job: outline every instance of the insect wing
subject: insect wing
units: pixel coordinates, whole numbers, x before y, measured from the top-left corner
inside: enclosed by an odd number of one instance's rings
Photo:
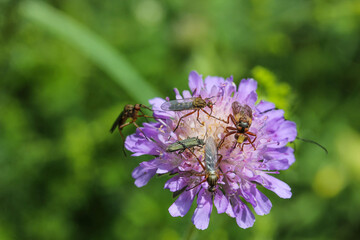
[[[239,111],[242,116],[246,116],[250,118],[252,118],[252,112],[251,108],[247,105],[240,105],[240,111]]]
[[[121,125],[124,121],[124,112],[125,111],[121,112],[113,124],[110,130],[111,133],[113,133],[116,128],[117,127]]]
[[[215,171],[216,164],[217,160],[217,147],[215,142],[213,138],[211,137],[209,137],[206,142],[205,147],[205,166],[207,171]]]
[[[165,111],[177,111],[188,110],[193,108],[193,102],[195,98],[188,98],[186,99],[181,99],[165,102],[161,105],[161,109]]]
[[[239,114],[241,109],[241,104],[238,102],[236,101],[232,103],[232,108],[234,116],[235,115]]]

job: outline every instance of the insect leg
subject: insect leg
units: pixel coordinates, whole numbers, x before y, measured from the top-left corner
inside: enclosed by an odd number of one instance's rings
[[[200,110],[198,108],[197,111],[197,120],[201,125],[205,125],[204,124],[200,122],[199,117]]]
[[[234,131],[232,131],[228,132],[221,140],[218,145],[218,149],[220,148],[223,143],[226,137],[227,138],[229,136],[234,134],[237,133],[236,128],[228,127],[227,126],[226,130],[230,129]]]
[[[206,181],[206,177],[204,180],[197,184],[195,186],[188,189],[185,190],[188,191],[195,188],[200,185]]]
[[[119,132],[123,141],[123,148],[122,149],[125,156],[127,156],[125,149],[125,138],[123,134],[122,133],[121,129],[119,127]]]
[[[150,116],[145,115],[145,113],[140,109],[139,111],[144,115],[139,115],[136,117],[144,117],[147,123],[148,121],[149,123],[148,116],[150,119]]]
[[[118,126],[118,127],[120,131],[125,127],[131,124],[133,122],[127,122],[129,123],[125,123],[123,124]]]
[[[203,169],[204,170],[206,170],[205,166],[203,164],[193,151],[191,149],[187,148],[194,156],[197,160]]]
[[[245,139],[249,141],[248,142],[244,142],[241,147],[241,151],[243,151],[244,144],[245,145],[250,145],[251,144],[255,151],[256,149],[256,148],[253,144],[253,142],[256,140],[251,141],[249,137],[247,135],[247,139]],[[246,135],[245,132],[244,134]]]
[[[212,112],[212,111],[209,113],[205,110],[203,109],[199,109],[209,116],[213,118],[223,122],[226,123],[225,121],[212,115],[211,116]],[[212,110],[212,108],[210,109]]]
[[[177,125],[173,131],[174,133],[176,131],[179,126],[180,123],[182,119],[196,112],[197,110],[196,108],[195,110],[181,117],[178,122]]]
[[[255,136],[255,138],[251,141],[250,137],[248,135],[248,140],[253,147],[255,151],[256,150],[255,146],[253,144],[257,138],[257,135],[251,132],[246,132],[246,134],[253,136]]]
[[[122,133],[122,129],[127,126],[131,124],[133,122],[127,122],[129,123],[125,123],[123,124],[118,126],[119,132],[122,138],[123,142],[123,151],[125,156],[127,156],[125,150],[125,138],[123,134]]]
[[[218,167],[219,166],[221,161],[223,158],[224,157],[220,154],[217,155],[221,155],[220,156],[217,162],[216,166]]]
[[[140,132],[144,135],[146,139],[150,141],[150,140],[146,135],[141,129],[136,122],[132,122],[136,127],[137,128],[138,128]]]
[[[231,116],[234,116],[231,114],[230,113],[226,121],[219,118],[217,118],[213,116],[212,117],[225,123],[228,124],[230,123],[230,120]]]
[[[234,125],[236,126],[237,122],[235,118],[231,113],[229,116],[231,119]]]

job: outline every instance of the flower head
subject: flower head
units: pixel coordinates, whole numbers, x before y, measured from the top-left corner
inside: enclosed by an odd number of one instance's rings
[[[256,214],[261,215],[268,214],[272,206],[270,200],[257,189],[257,184],[261,185],[277,194],[280,198],[291,198],[290,187],[285,183],[272,176],[280,170],[286,170],[295,160],[292,148],[286,146],[288,142],[294,141],[297,134],[295,123],[284,119],[283,110],[272,110],[275,106],[271,102],[260,101],[257,105],[256,81],[252,79],[243,79],[237,89],[232,78],[224,79],[220,77],[206,77],[205,81],[195,72],[191,72],[189,78],[189,85],[191,92],[186,90],[181,93],[175,88],[175,98],[180,105],[188,104],[187,110],[169,109],[169,99],[156,98],[149,101],[153,109],[156,122],[144,123],[141,131],[137,130],[135,134],[128,136],[125,143],[126,148],[133,152],[133,156],[138,156],[146,154],[156,156],[152,160],[141,163],[132,173],[136,186],[141,187],[147,184],[154,175],[170,173],[172,177],[166,182],[165,187],[178,196],[175,202],[170,206],[169,211],[172,216],[184,216],[188,211],[196,197],[197,206],[192,218],[194,225],[199,229],[206,229],[209,223],[210,215],[214,204],[218,213],[225,213],[236,219],[237,224],[242,228],[251,227],[254,223],[255,217],[244,201],[251,204]],[[197,97],[211,103],[199,109],[188,103],[193,102]],[[197,139],[199,143],[187,148],[188,143]],[[169,151],[173,144],[178,144],[179,150]]]

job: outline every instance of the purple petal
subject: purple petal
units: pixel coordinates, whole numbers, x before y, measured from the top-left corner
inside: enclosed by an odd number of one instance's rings
[[[226,212],[227,208],[228,208],[229,202],[225,195],[220,190],[216,190],[214,200],[214,204],[216,208],[218,213],[220,214]]]
[[[265,163],[266,168],[263,170],[285,170],[289,168],[289,163],[287,159],[273,159],[275,160],[271,160]]]
[[[257,204],[254,207],[255,212],[259,215],[264,215],[269,213],[271,209],[272,205],[271,201],[262,193],[257,189],[255,184],[253,184],[250,190],[254,197],[255,197],[256,201]]]
[[[287,143],[295,140],[297,134],[296,125],[294,122],[288,121],[282,118],[283,117],[277,118],[275,118],[275,114],[277,115],[276,117],[278,117],[280,112],[281,115],[284,112],[281,110],[277,110],[275,111],[271,111],[271,115],[272,119],[266,122],[266,130],[271,137],[274,142],[275,143],[270,146],[273,147],[281,147],[286,145]],[[266,114],[269,114],[270,116],[270,112]]]
[[[250,203],[251,205],[256,206],[256,200],[254,195],[252,194],[250,190],[253,184],[247,181],[243,181],[242,185],[241,183],[240,186],[240,194],[244,199],[245,201]]]
[[[211,193],[204,189],[203,189],[199,191],[197,203],[198,205],[194,212],[192,219],[193,224],[194,222],[195,227],[201,230],[203,230],[207,228],[209,224],[211,211],[212,211],[212,197]]]
[[[220,77],[217,77],[209,76],[205,78],[205,85],[206,91],[209,96],[215,96],[217,91],[224,83],[224,79]]]
[[[187,90],[184,90],[183,93],[183,97],[186,98],[191,98],[192,97],[191,93]]]
[[[181,217],[185,216],[186,214],[189,210],[195,197],[196,193],[195,189],[191,189],[193,190],[185,191],[179,196],[179,197],[169,208],[169,212],[171,216],[176,217],[180,216]]]
[[[156,161],[157,169],[158,167],[157,172],[159,174],[163,174],[168,172],[179,166],[183,161],[183,160],[179,155],[171,154],[167,154],[163,156],[155,159]]]
[[[229,203],[226,210],[226,215],[227,213],[230,217],[235,218],[235,215],[234,210],[231,204]]]
[[[136,167],[132,173],[132,176],[135,180],[135,184],[137,187],[141,187],[145,186],[148,182],[156,173],[156,167],[152,164],[154,160],[152,160],[148,162],[144,162],[140,163],[138,167]]]
[[[254,90],[254,92],[251,92],[245,100],[246,103],[251,106],[255,106],[254,105],[257,100],[257,94]]]
[[[143,137],[143,134],[139,132],[135,133],[137,134],[133,134],[127,137],[125,141],[125,147],[130,151],[135,153],[131,155],[134,156],[139,156],[147,154],[150,155],[156,155],[158,154],[160,149],[158,145],[156,143],[149,140]]]
[[[276,135],[283,138],[283,139],[286,138],[288,142],[291,142],[295,140],[297,135],[296,125],[294,122],[290,121],[285,121],[280,127],[276,133]]]
[[[237,94],[237,100],[242,103],[245,103],[251,106],[252,106],[255,104],[257,97],[256,91],[257,87],[257,83],[255,80],[251,79],[244,79],[240,82],[239,87]]]
[[[236,86],[233,81],[233,76],[229,76],[231,77],[227,78],[225,82],[221,88],[224,88],[224,95],[227,96],[231,96],[236,90]]]
[[[236,215],[236,221],[239,226],[244,229],[251,227],[252,227],[255,221],[255,217],[248,207],[243,203],[241,203],[240,210]]]
[[[183,98],[180,93],[178,89],[176,88],[173,89],[175,93],[175,98],[178,99],[183,99]]]
[[[266,171],[267,170],[284,170],[288,169],[290,165],[292,165],[295,161],[294,150],[290,147],[283,147],[281,148],[268,148],[265,154],[264,153],[265,164],[267,167]]]
[[[262,184],[265,188],[266,188],[272,191],[282,198],[291,198],[292,194],[291,192],[291,188],[284,182],[263,172],[260,172],[261,177],[263,181],[258,183]]]
[[[273,103],[262,100],[256,105],[256,108],[260,114],[261,113],[264,112],[268,110],[273,109],[275,108],[275,104]]]
[[[235,216],[237,224],[242,228],[247,228],[252,227],[255,221],[255,218],[253,214],[247,206],[242,202],[238,196],[233,196],[231,199],[231,204],[233,208],[233,212]]]
[[[177,191],[181,189],[187,185],[187,179],[179,175],[176,176],[170,179],[166,182],[164,187],[165,189],[169,189],[172,193],[173,192]]]
[[[203,83],[202,76],[197,73],[196,71],[192,71],[189,75],[189,85],[190,89],[193,93],[193,96],[198,96],[198,95],[203,87],[204,86]]]

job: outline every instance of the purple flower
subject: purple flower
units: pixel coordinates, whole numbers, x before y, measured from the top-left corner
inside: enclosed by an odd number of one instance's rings
[[[150,100],[157,122],[145,123],[142,128],[143,134],[138,129],[135,134],[128,136],[125,143],[126,148],[133,152],[132,156],[139,156],[145,154],[156,157],[148,162],[142,162],[132,173],[136,186],[141,187],[147,184],[150,179],[157,174],[170,174],[171,178],[166,182],[165,187],[179,196],[169,208],[169,212],[173,217],[184,216],[189,210],[195,198],[197,205],[191,220],[198,229],[204,229],[208,227],[211,213],[214,205],[218,213],[225,213],[236,219],[237,224],[242,228],[247,228],[253,226],[255,218],[245,201],[249,203],[257,215],[264,215],[269,213],[272,205],[269,199],[256,188],[258,184],[272,191],[282,198],[291,198],[291,189],[287,184],[272,176],[282,170],[286,170],[295,160],[292,148],[286,146],[288,142],[294,141],[297,134],[295,123],[284,119],[283,110],[274,110],[274,104],[262,100],[256,105],[257,97],[256,91],[257,83],[254,79],[243,79],[237,89],[231,78],[225,79],[218,77],[206,77],[204,82],[202,76],[193,71],[189,76],[189,85],[191,92],[186,90],[181,93],[175,88],[175,99],[185,99],[199,97],[214,103],[212,113],[208,106],[203,109],[212,116],[201,111],[197,120],[197,112],[182,119],[177,130],[173,132],[181,117],[194,110],[176,111],[163,111],[161,105],[170,100],[155,98]],[[216,168],[217,179],[216,185],[213,189],[206,180],[208,173],[204,168],[206,157],[204,151],[205,147],[200,146],[182,151],[172,152],[166,151],[167,147],[181,140],[197,137],[206,141],[209,137],[213,138],[218,145],[223,138],[221,146],[217,149],[218,155],[214,155],[217,161]],[[241,122],[232,107],[235,101],[241,106],[247,105],[246,109],[250,109],[250,122],[245,120],[237,126],[231,120],[226,124],[227,117],[232,114],[237,121]],[[251,132],[247,135],[235,134],[227,134],[240,126],[244,129],[249,126],[245,132]],[[239,142],[234,149],[237,140]]]

